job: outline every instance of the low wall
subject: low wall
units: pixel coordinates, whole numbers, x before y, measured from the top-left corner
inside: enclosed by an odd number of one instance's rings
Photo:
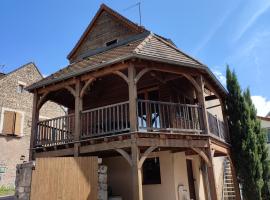
[[[30,198],[31,185],[32,175],[32,171],[35,166],[35,162],[31,161],[33,162],[22,163],[24,164],[18,164],[16,168],[16,172],[15,189],[15,199],[18,200],[29,200]]]

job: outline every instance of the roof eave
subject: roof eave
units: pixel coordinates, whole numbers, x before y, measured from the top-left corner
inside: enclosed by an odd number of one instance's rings
[[[194,68],[196,69],[203,70],[210,75],[210,76],[225,95],[227,95],[227,91],[215,76],[207,66],[203,65],[197,65],[181,62],[158,58],[147,56],[135,54],[129,54],[124,56],[123,56],[105,63],[101,63],[95,66],[90,66],[81,70],[71,73],[65,76],[60,77],[52,80],[49,80],[41,84],[37,84],[37,85],[33,84],[26,88],[29,92],[31,92],[36,89],[58,82],[66,80],[75,76],[77,76],[96,70],[100,69],[104,67],[135,58],[152,61],[165,63],[175,65]]]

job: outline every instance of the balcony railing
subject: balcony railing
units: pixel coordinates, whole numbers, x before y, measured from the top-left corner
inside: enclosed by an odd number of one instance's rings
[[[144,100],[138,100],[137,112],[138,114],[138,125],[139,129],[150,131],[169,131],[196,132],[202,132],[202,127],[200,122],[201,116],[201,110],[200,106],[196,105],[183,104],[175,103],[164,102]]]
[[[137,100],[137,117],[138,131],[143,132],[161,132],[180,133],[201,134],[204,128],[202,121],[202,111],[200,105],[195,105],[156,101],[142,100]],[[85,139],[117,134],[126,133],[130,131],[129,110],[129,101],[124,102],[88,110],[82,111],[80,115],[80,139]],[[49,146],[65,144],[71,142],[73,142],[75,126],[74,114],[64,116],[38,122],[37,127],[38,126],[35,143],[35,146]],[[211,133],[228,142],[228,136],[226,133],[224,123],[208,112],[208,119]]]
[[[49,146],[63,144],[70,142],[73,140],[74,125],[74,114],[69,115],[46,120],[40,121],[37,123],[38,129],[36,137],[36,146]]]
[[[225,123],[219,119],[218,119],[217,115],[214,115],[209,112],[207,112],[209,125],[210,133],[227,142],[229,142],[229,136],[226,130]]]
[[[129,131],[130,127],[129,118],[129,102],[122,102],[124,103],[120,103],[102,107],[88,110],[82,112],[81,117],[81,138],[86,138],[106,135],[110,134],[114,134],[121,133]]]

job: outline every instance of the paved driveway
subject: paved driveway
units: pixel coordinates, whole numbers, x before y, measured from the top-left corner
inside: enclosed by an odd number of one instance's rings
[[[8,196],[4,197],[0,197],[0,200],[14,200],[15,199],[14,196]]]

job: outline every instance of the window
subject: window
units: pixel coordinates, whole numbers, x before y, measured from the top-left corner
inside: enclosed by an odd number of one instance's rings
[[[3,134],[10,135],[15,135],[19,136],[23,133],[21,131],[22,119],[22,114],[17,112],[11,111],[4,111],[3,127],[2,132]]]
[[[118,41],[119,40],[116,39],[112,40],[106,43],[106,46],[110,46],[117,43]]]
[[[18,81],[17,92],[18,93],[23,93],[24,89],[26,85],[24,82]]]
[[[160,162],[158,157],[154,158],[147,158],[144,163],[143,166],[142,170],[143,174],[143,183],[144,185],[157,184],[161,184],[160,166]]]

